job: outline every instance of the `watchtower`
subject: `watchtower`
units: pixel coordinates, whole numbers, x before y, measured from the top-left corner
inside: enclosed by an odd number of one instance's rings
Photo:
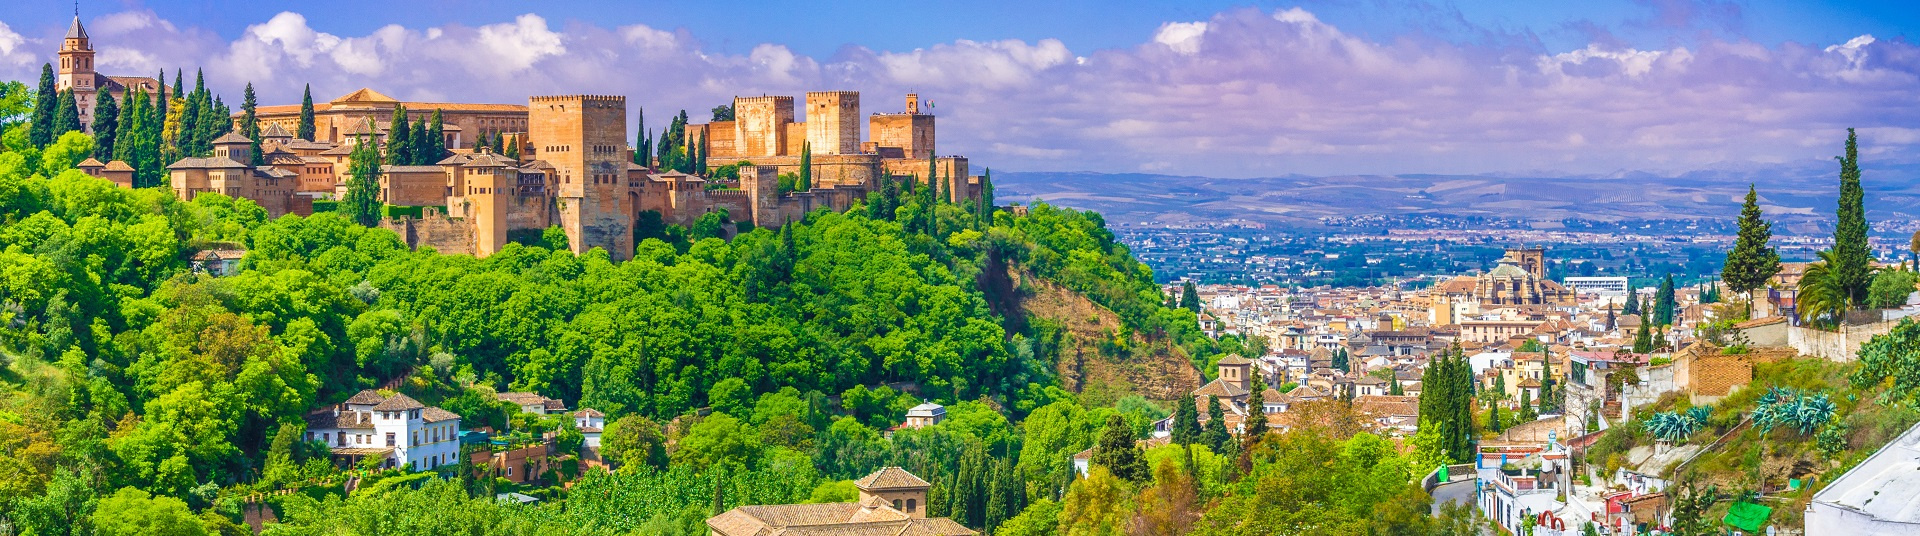
[[[572,251],[578,254],[594,247],[604,248],[614,260],[625,260],[633,255],[632,226],[635,215],[628,195],[625,98],[621,96],[589,95],[531,96],[529,103],[528,144],[536,157],[553,165],[556,185],[556,210]]]
[[[814,154],[859,154],[860,126],[858,120],[860,114],[859,93],[855,91],[827,91],[823,92],[807,92],[806,97],[807,113],[806,117],[807,139]]]

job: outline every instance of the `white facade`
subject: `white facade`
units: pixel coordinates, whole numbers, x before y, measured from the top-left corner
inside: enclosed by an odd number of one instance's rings
[[[383,398],[371,389],[357,394],[345,403],[307,414],[306,440],[324,442],[336,454],[379,457],[386,460],[381,466],[418,471],[459,463],[460,416],[436,407],[428,407],[402,394]]]
[[[1818,492],[1805,510],[1805,534],[1842,534],[1853,536],[1903,535],[1920,534],[1920,425],[1916,425]]]
[[[597,410],[589,409],[581,409],[573,414],[575,425],[584,436],[583,447],[598,448],[601,444],[601,440],[605,425],[605,415]]]
[[[1629,291],[1629,285],[1628,278],[1622,276],[1600,277],[1565,277],[1562,285],[1578,294],[1591,294],[1609,297],[1625,297]]]

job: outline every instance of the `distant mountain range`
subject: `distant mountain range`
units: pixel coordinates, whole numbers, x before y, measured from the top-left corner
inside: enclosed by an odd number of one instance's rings
[[[1633,171],[1600,176],[1433,175],[1290,176],[1238,179],[1129,173],[1057,172],[995,172],[996,198],[1003,201],[1044,200],[1053,204],[1100,211],[1109,221],[1182,223],[1242,219],[1287,228],[1319,228],[1323,217],[1442,215],[1552,221],[1572,218],[1608,222],[1635,220],[1735,219],[1749,183],[1757,184],[1764,209],[1780,232],[1814,232],[1816,222],[1831,220],[1837,196],[1837,165],[1820,167],[1704,171],[1668,176]],[[1864,170],[1863,177],[1871,221],[1920,220],[1920,166]]]

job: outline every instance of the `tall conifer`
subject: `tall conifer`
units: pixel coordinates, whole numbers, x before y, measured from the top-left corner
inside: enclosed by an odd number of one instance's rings
[[[312,96],[310,84],[305,84],[303,91],[303,98],[299,116],[296,134],[296,138],[312,141],[316,133],[314,102]]]
[[[1856,307],[1865,303],[1871,276],[1870,266],[1872,255],[1868,240],[1869,229],[1864,212],[1864,194],[1858,162],[1857,137],[1855,130],[1849,127],[1844,156],[1838,158],[1841,164],[1841,181],[1833,248],[1835,263],[1830,269],[1830,276],[1836,283],[1848,305]]]
[[[76,98],[72,90],[61,90],[58,95],[59,102],[54,116],[51,134],[53,139],[57,141],[59,137],[67,132],[82,130]]]
[[[91,127],[95,137],[95,149],[92,155],[97,159],[104,161],[111,161],[113,157],[120,111],[116,99],[108,92],[103,91],[98,94],[99,100],[96,107]]]
[[[34,147],[44,148],[52,142],[55,117],[59,104],[59,92],[56,88],[54,71],[49,63],[43,65],[43,69],[38,88],[34,96],[34,107],[29,120],[29,141]]]
[[[1780,270],[1780,258],[1776,250],[1770,246],[1771,224],[1765,220],[1757,201],[1757,190],[1751,183],[1738,220],[1739,228],[1735,246],[1728,252],[1722,273],[1722,279],[1732,291],[1748,295],[1748,310],[1751,315],[1752,298],[1751,292],[1760,288]]]
[[[251,140],[252,165],[263,165],[265,161],[262,149],[261,131],[258,120],[256,94],[250,82],[244,88],[242,109],[243,115],[241,123],[242,135]]]
[[[402,104],[396,107],[393,113],[388,131],[387,148],[387,165],[408,165],[412,156],[410,135],[411,129],[406,109]]]

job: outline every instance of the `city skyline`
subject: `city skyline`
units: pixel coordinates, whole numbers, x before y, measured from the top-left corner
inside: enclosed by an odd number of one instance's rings
[[[647,6],[609,11],[595,2],[527,7],[484,2],[450,10],[437,1],[365,17],[358,8],[306,14],[252,6],[230,9],[160,2],[80,7],[105,74],[149,76],[162,69],[205,67],[209,84],[232,101],[250,80],[266,105],[296,102],[305,83],[322,102],[365,86],[410,101],[523,102],[528,95],[574,93],[619,94],[651,112],[650,129],[683,108],[696,123],[732,96],[846,89],[868,94],[866,112],[896,112],[898,94],[917,90],[957,133],[942,139],[942,148],[1002,169],[1157,173],[1232,177],[1365,173],[1594,173],[1829,165],[1847,126],[1861,128],[1863,160],[1873,166],[1914,163],[1920,55],[1904,34],[1915,18],[1883,4],[1652,2],[1579,8],[1518,8],[1499,1],[1448,5],[1376,3],[1378,17],[1356,3],[1330,2],[1259,6],[1126,4],[1091,19],[1086,5],[933,7],[890,15],[858,8],[829,13],[779,6],[730,26],[719,15],[745,6]],[[0,74],[30,82],[57,47],[72,5],[33,5],[0,18]]]

